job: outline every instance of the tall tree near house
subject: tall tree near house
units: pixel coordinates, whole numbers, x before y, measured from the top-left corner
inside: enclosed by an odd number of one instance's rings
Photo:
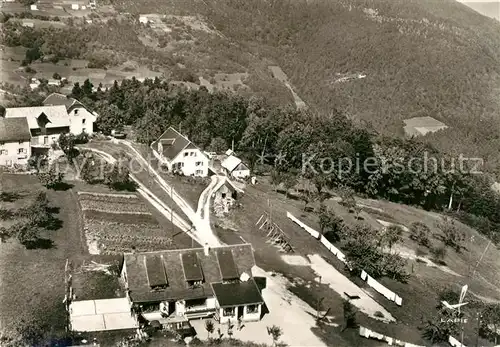
[[[79,82],[76,82],[73,87],[70,96],[78,100],[80,100],[84,95],[84,91],[83,93],[82,87],[81,87]]]
[[[59,146],[66,156],[69,163],[71,164],[73,163],[73,159],[78,155],[78,151],[75,147],[75,136],[72,134],[68,134],[64,133],[59,136],[58,142]]]
[[[274,325],[269,327],[267,327],[267,331],[268,335],[270,335],[272,339],[273,346],[277,346],[279,342],[280,337],[283,335],[283,331],[282,330],[279,326]]]
[[[117,106],[113,104],[109,105],[104,103],[101,103],[96,106],[97,108],[97,112],[99,115],[96,122],[96,126],[105,134],[111,134],[112,130],[120,131],[123,125],[122,118],[122,112]]]
[[[93,99],[93,85],[90,81],[89,79],[86,79],[83,84],[82,89],[83,97],[87,97],[88,98]]]
[[[205,328],[207,332],[207,337],[209,340],[211,335],[214,331],[214,325],[213,321],[209,319],[205,321]]]

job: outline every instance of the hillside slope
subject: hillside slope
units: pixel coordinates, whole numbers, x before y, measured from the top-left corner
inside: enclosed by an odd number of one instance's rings
[[[133,13],[152,11],[201,14],[242,52],[280,65],[307,104],[322,111],[340,109],[361,122],[370,123],[374,129],[387,134],[402,134],[402,120],[412,117],[430,115],[446,123],[450,128],[432,139],[443,150],[483,156],[491,168],[496,166],[500,141],[497,132],[500,120],[500,24],[453,0],[343,0],[334,2],[327,0],[302,1],[276,0],[272,1],[258,0],[250,2],[242,0],[208,0],[187,2],[175,0],[167,4],[151,0],[146,0],[139,5],[126,0],[114,5]],[[341,77],[362,74],[367,77],[340,83]]]

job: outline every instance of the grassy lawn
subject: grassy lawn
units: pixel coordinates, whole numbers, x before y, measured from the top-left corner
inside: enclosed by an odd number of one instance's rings
[[[169,193],[164,191],[161,186],[155,182],[147,168],[140,166],[136,161],[131,165],[134,176],[168,206],[173,208],[174,211],[186,221],[190,221],[183,212],[171,198]],[[93,141],[85,145],[85,147],[98,149],[107,153],[118,159],[119,155],[127,154],[135,158],[135,156],[131,149],[125,145],[115,144],[108,141]],[[152,166],[157,167],[154,160],[156,160],[154,157],[149,159]],[[148,160],[147,156],[145,160]]]
[[[51,206],[60,208],[56,216],[62,221],[62,227],[58,230],[45,232],[41,236],[53,240],[54,246],[49,249],[32,249],[28,250],[14,239],[0,245],[0,322],[3,329],[9,329],[15,326],[22,320],[41,319],[47,326],[56,331],[64,330],[66,319],[65,309],[62,303],[64,296],[64,270],[66,259],[77,259],[85,253],[84,243],[82,239],[81,226],[77,218],[78,208],[74,191],[66,191],[46,191]],[[34,176],[3,174],[0,179],[3,191],[20,192],[21,198],[9,204],[8,208],[15,208],[22,205],[38,191],[44,189]]]
[[[256,186],[247,186],[245,193],[241,199],[242,207],[233,211],[227,218],[215,220],[217,234],[225,243],[239,243],[242,238],[254,246],[257,264],[267,271],[275,271],[285,274],[295,285],[290,289],[314,308],[317,304],[317,299],[324,298],[323,309],[331,308],[335,323],[342,323],[342,302],[340,296],[325,286],[314,284],[314,275],[309,267],[290,265],[283,261],[278,249],[266,242],[265,234],[254,225],[264,212],[272,212],[272,219],[287,233],[297,254],[305,255],[315,253],[320,254],[336,268],[365,290],[397,319],[398,324],[386,324],[371,319],[358,312],[358,323],[377,331],[406,341],[423,344],[418,327],[435,313],[439,292],[443,287],[453,286],[458,292],[461,285],[468,283],[471,292],[495,300],[499,300],[498,284],[500,269],[499,253],[493,245],[486,254],[472,279],[467,277],[471,264],[475,264],[488,242],[475,231],[460,223],[457,226],[467,234],[466,249],[459,254],[449,248],[445,260],[448,267],[463,277],[459,277],[419,262],[408,260],[408,270],[413,274],[406,285],[387,278],[382,278],[380,282],[403,297],[403,306],[399,307],[371,289],[361,279],[351,276],[340,261],[332,255],[316,240],[286,217],[287,210],[308,225],[319,230],[318,220],[316,214],[303,212],[304,203],[277,192],[262,178]],[[361,214],[363,220],[359,221],[335,201],[328,199],[327,204],[349,225],[362,222],[374,226],[380,226],[376,219],[389,221],[408,226],[414,221],[420,220],[429,225],[434,233],[439,233],[436,224],[439,220],[439,215],[407,206],[380,201],[357,199],[366,206]],[[360,343],[359,338],[354,334],[347,332],[340,334],[339,328],[324,327],[318,333],[330,344],[338,345],[335,339],[346,340],[352,343]],[[471,344],[475,342],[476,328],[476,320],[470,317],[470,324],[466,324],[464,343]],[[411,249],[418,249],[416,244],[405,232],[401,246]],[[432,243],[436,244],[441,241],[433,238]]]

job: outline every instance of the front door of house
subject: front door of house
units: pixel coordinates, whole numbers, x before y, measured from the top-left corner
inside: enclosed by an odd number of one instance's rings
[[[240,306],[238,307],[237,308],[237,318],[239,319],[243,317],[244,311],[244,306]]]

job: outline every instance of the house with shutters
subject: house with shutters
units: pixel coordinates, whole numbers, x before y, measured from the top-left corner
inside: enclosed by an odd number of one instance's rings
[[[121,275],[127,289],[129,299],[133,304],[133,310],[150,322],[157,321],[164,327],[171,327],[195,318],[212,317],[222,323],[229,321],[257,321],[261,319],[264,303],[261,292],[252,276],[252,267],[256,265],[251,244],[240,244],[210,248],[207,244],[202,248],[183,249],[138,253],[128,253],[124,255],[124,263]]]
[[[43,153],[47,151],[51,148],[52,144],[57,143],[60,134],[66,133],[70,133],[70,121],[65,106],[61,105],[57,106],[20,107],[12,108],[7,108],[5,112],[5,118],[25,118],[28,125],[28,130],[31,135],[31,145],[32,153]]]
[[[151,144],[151,147],[155,156],[161,164],[167,166],[169,171],[182,174],[186,176],[193,176],[206,177],[209,172],[209,160],[202,150],[195,145],[185,136],[180,133],[172,127],[169,127],[158,139]]]
[[[23,117],[15,118],[0,118],[0,166],[26,165],[31,154],[31,145],[30,147],[31,136],[28,125],[27,119]]]
[[[43,105],[48,106],[64,106],[69,117],[70,127],[70,133],[77,135],[84,132],[90,135],[94,133],[94,124],[97,118],[97,114],[89,111],[82,103],[75,99],[59,93],[52,93],[43,101]]]

